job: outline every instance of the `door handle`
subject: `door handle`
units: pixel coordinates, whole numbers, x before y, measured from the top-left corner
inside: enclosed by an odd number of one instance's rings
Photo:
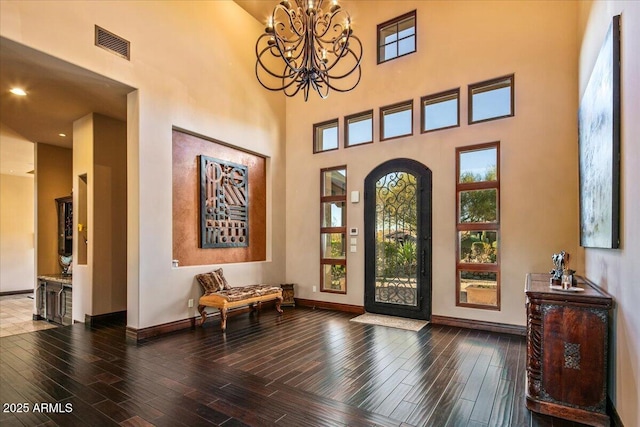
[[[60,315],[61,319],[63,317],[62,310],[63,305],[62,300],[62,296],[64,292],[64,288],[61,288],[59,292],[58,293],[58,313],[56,314]]]
[[[424,249],[422,249],[421,254],[421,275],[424,275],[425,273],[425,268],[426,250]]]

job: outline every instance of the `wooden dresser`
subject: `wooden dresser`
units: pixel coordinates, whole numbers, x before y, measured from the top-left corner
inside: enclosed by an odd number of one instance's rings
[[[609,426],[609,418],[606,413],[609,313],[612,307],[612,297],[584,278],[577,277],[577,287],[585,289],[580,292],[552,290],[549,285],[549,274],[528,274],[525,285],[527,318],[527,371],[526,402],[527,408],[533,411],[595,426]]]

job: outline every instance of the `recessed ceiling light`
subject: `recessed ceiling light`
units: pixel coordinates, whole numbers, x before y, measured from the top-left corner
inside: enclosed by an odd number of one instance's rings
[[[10,89],[10,92],[14,94],[15,95],[21,96],[25,96],[28,94],[21,88],[16,88],[18,87]]]
[[[62,133],[59,133],[59,136],[62,137],[66,137],[66,134]]]

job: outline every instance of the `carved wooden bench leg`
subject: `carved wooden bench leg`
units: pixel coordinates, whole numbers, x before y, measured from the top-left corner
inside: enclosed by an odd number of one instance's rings
[[[278,313],[283,313],[283,311],[281,308],[281,304],[283,301],[283,297],[279,297],[276,299],[275,306],[275,307]]]
[[[227,308],[220,308],[219,311],[220,311],[221,323],[221,330],[224,332],[226,330],[227,314]]]
[[[201,315],[201,323],[200,325],[202,326],[206,320],[206,313],[205,309],[207,307],[204,305],[198,305],[198,310]]]

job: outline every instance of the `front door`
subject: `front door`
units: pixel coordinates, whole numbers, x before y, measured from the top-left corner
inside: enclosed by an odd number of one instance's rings
[[[365,309],[369,312],[419,319],[430,320],[431,310],[431,171],[420,163],[410,159],[395,159],[386,162],[377,167],[366,177],[364,198],[365,210]]]

